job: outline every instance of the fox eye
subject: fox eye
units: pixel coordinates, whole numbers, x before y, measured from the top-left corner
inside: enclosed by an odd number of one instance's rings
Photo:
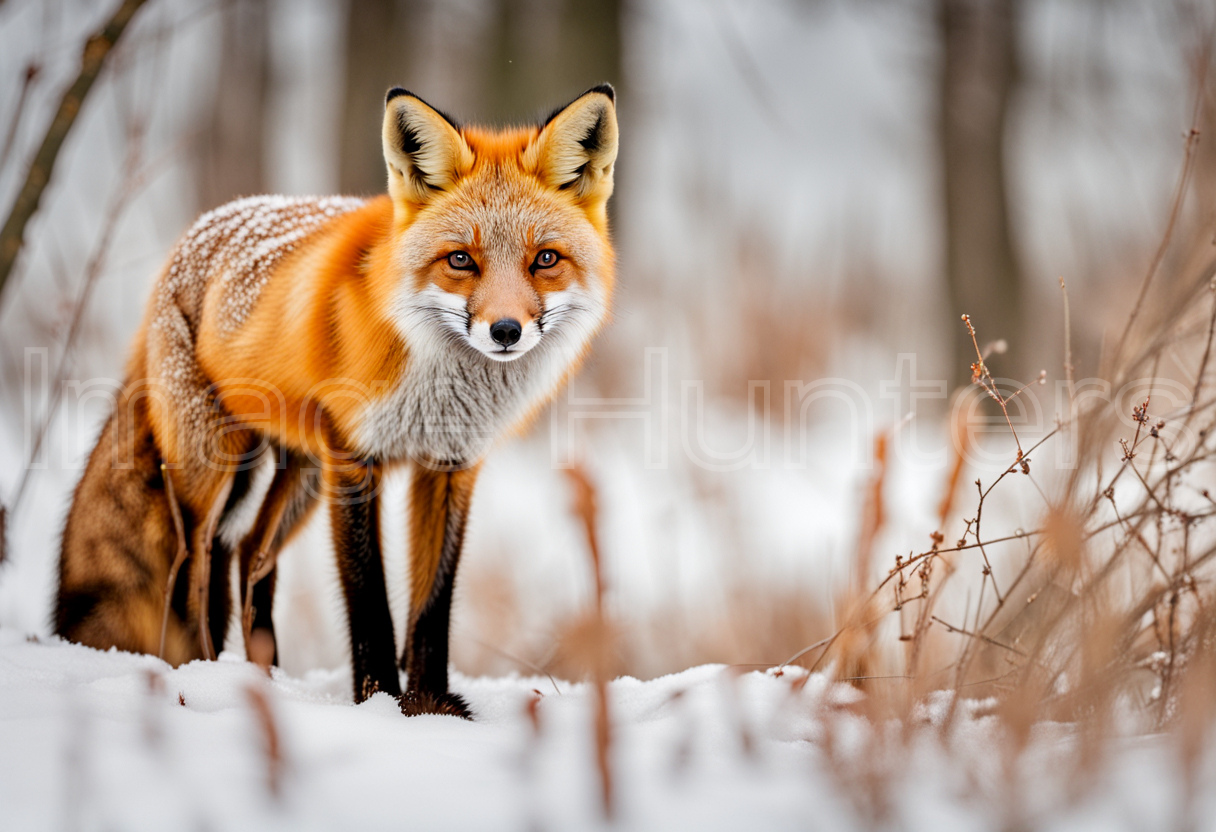
[[[555,250],[547,249],[540,252],[535,258],[534,265],[536,268],[545,269],[550,268],[556,264],[560,258],[559,254]]]
[[[466,251],[457,251],[448,255],[447,259],[450,266],[455,269],[460,270],[472,270],[475,266],[473,259]]]

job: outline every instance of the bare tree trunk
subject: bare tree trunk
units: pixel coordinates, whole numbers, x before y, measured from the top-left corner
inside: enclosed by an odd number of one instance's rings
[[[222,10],[222,40],[218,85],[209,118],[200,134],[196,163],[196,187],[200,208],[208,209],[239,196],[261,193],[266,189],[265,161],[265,128],[270,79],[269,30],[269,3],[265,0],[231,0]]]
[[[527,109],[535,107],[534,99],[529,96],[529,86],[534,96],[537,77],[537,64],[547,61],[552,51],[540,56],[535,54],[535,46],[526,36],[528,21],[526,0],[493,0],[494,14],[486,51],[487,59],[481,111],[482,118],[502,123],[514,120],[518,121]]]
[[[421,24],[436,10],[431,0],[349,0],[346,39],[345,97],[341,139],[340,186],[347,193],[379,193],[385,188],[385,172],[379,143],[384,91],[395,85],[410,87],[420,68],[414,62],[434,56],[476,77],[476,112],[461,114],[472,119],[514,123],[542,117],[554,106],[603,81],[620,82],[621,0],[488,0],[490,21],[484,42],[428,43],[429,28]],[[452,61],[453,49],[467,52],[468,60]],[[411,89],[426,98],[427,89]],[[433,101],[442,108],[446,101]]]
[[[959,318],[964,313],[970,314],[984,341],[1008,337],[1015,355],[1026,346],[1018,340],[1025,334],[1022,276],[1011,233],[1006,177],[1006,127],[1012,94],[1018,81],[1017,0],[935,0],[941,48],[939,132],[944,206],[947,281],[952,313],[949,325],[953,372],[958,383],[970,382],[969,363],[974,360],[974,348]]]
[[[386,91],[396,85],[409,86],[411,57],[419,48],[419,36],[415,29],[424,0],[349,0],[346,40],[346,68],[343,113],[340,142],[339,184],[343,193],[368,194],[383,192],[386,186],[386,174],[380,138]],[[425,90],[411,90],[426,98]]]
[[[566,102],[585,89],[607,81],[619,87],[621,83],[621,0],[495,0],[495,12],[486,52],[483,113],[489,118],[508,123],[544,116],[552,107]]]
[[[623,86],[621,54],[622,40],[621,34],[622,12],[622,0],[566,0],[563,20],[566,32],[562,42],[565,48],[565,70],[559,79],[568,97],[601,83],[609,82],[619,89]]]

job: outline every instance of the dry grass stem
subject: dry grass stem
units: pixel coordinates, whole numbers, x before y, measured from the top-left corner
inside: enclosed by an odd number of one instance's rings
[[[598,541],[596,489],[584,467],[579,463],[566,471],[574,492],[573,511],[580,521],[585,532],[594,580],[594,607],[592,613],[573,628],[575,648],[590,665],[594,696],[594,742],[604,818],[611,820],[615,814],[614,780],[611,759],[612,738],[613,734],[607,685],[612,676],[616,649],[615,631],[606,616],[604,608],[605,584],[600,546]]]
[[[281,796],[282,786],[282,778],[285,765],[279,730],[269,698],[262,686],[257,684],[251,684],[246,687],[246,698],[261,734],[266,766],[266,782],[268,791],[276,800]]]

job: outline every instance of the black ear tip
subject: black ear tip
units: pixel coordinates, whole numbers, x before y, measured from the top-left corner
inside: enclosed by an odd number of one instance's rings
[[[546,126],[572,104],[593,93],[598,93],[606,96],[615,104],[615,91],[613,87],[610,83],[605,82],[589,89],[582,93],[569,104],[558,107],[551,111],[541,124],[542,128]]]
[[[394,99],[401,96],[410,96],[423,104],[432,110],[445,120],[454,129],[458,131],[462,129],[460,123],[455,119],[443,111],[438,109],[426,102],[419,96],[401,87],[394,87],[386,93],[385,103],[385,107]]]
[[[393,87],[386,93],[385,102],[385,106],[395,98],[408,95],[413,97],[413,94],[407,90],[401,87]]]
[[[605,82],[589,89],[585,94],[596,92],[606,95],[615,105],[615,91],[613,87],[610,83]]]

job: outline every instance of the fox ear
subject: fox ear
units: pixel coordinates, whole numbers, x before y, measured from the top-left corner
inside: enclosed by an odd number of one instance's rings
[[[602,202],[607,200],[613,189],[613,171],[618,148],[618,129],[615,106],[615,93],[610,84],[603,84],[587,91],[568,105],[555,111],[546,121],[529,152],[534,154],[535,167],[542,180],[553,187],[573,190],[581,198]]]
[[[427,204],[437,193],[453,186],[472,166],[473,154],[451,119],[404,89],[394,88],[387,93],[382,135],[383,149],[389,177],[389,191],[395,204],[404,207],[416,207]]]

